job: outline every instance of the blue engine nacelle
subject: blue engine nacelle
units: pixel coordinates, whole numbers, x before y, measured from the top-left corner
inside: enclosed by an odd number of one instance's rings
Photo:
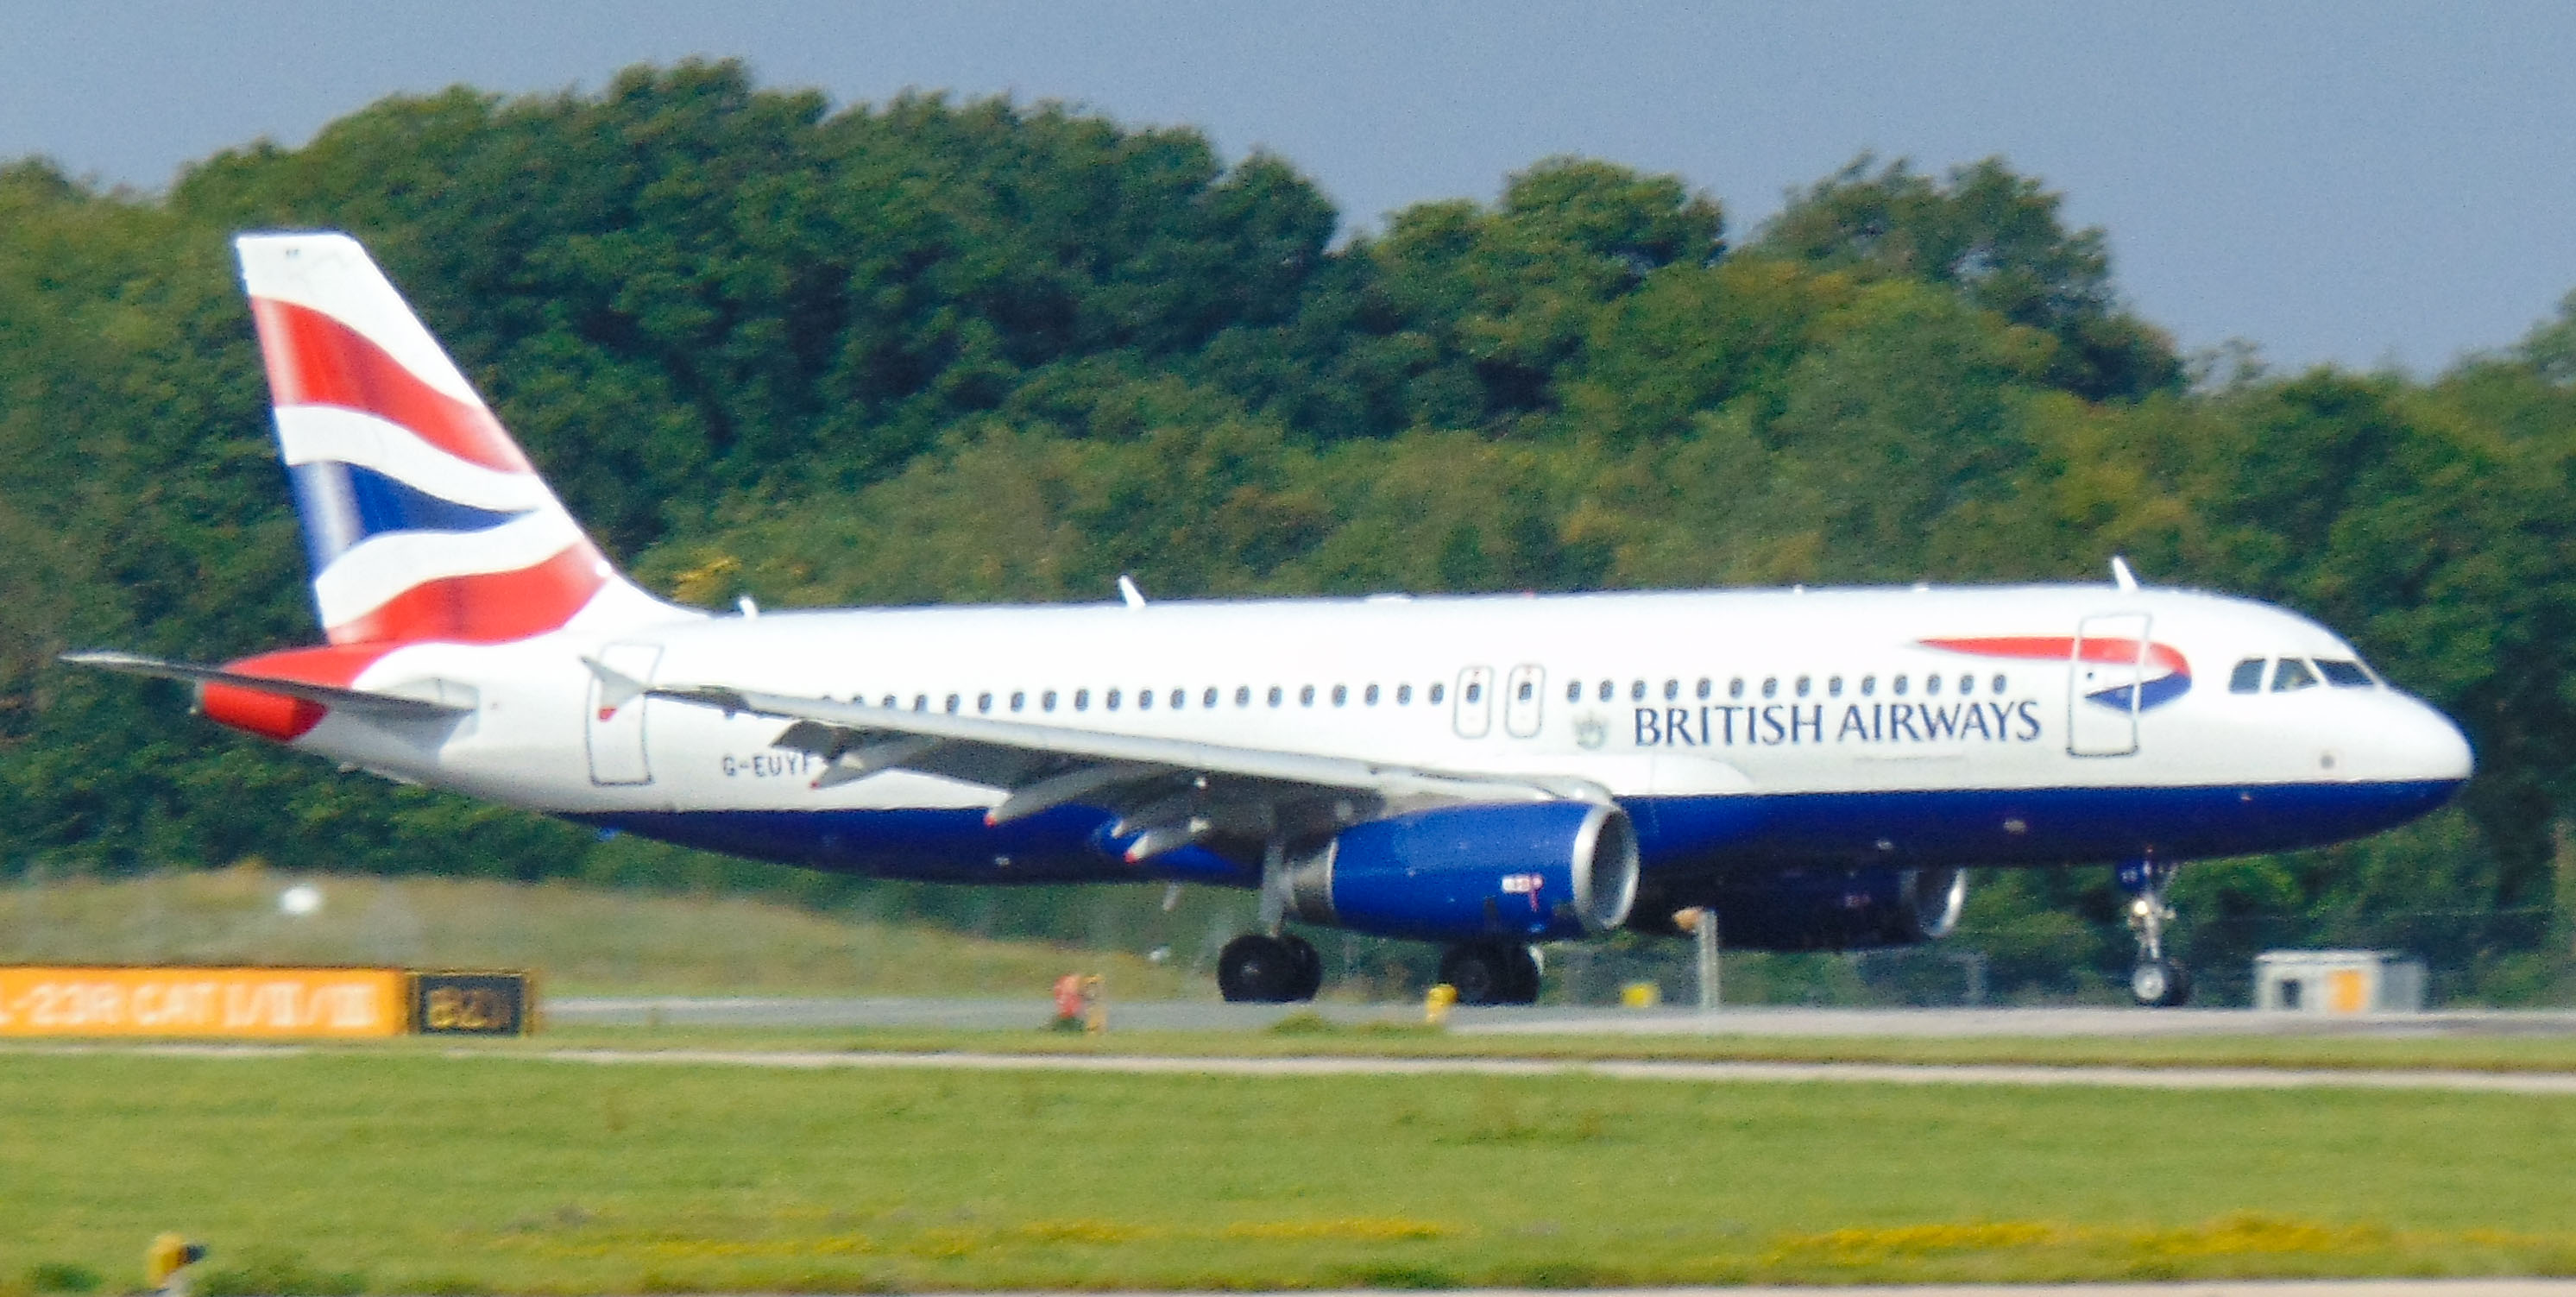
[[[1453,942],[1490,937],[1522,942],[1587,937],[1607,932],[1624,922],[1636,896],[1639,862],[1636,834],[1625,812],[1614,805],[1568,801],[1452,807],[1411,813],[1349,827],[1319,849],[1290,861],[1288,913],[1306,922],[1399,938]]]
[[[1728,879],[1698,901],[1717,911],[1720,942],[1731,948],[1782,951],[1845,950],[1908,945],[1946,937],[1956,926],[1965,896],[1965,873],[1956,869],[1867,868],[1846,870],[1819,868]]]

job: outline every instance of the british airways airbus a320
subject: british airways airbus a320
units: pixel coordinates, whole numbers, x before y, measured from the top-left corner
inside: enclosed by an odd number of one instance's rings
[[[2189,984],[2163,950],[2167,884],[2180,862],[2332,843],[2406,822],[2442,804],[2472,772],[2468,744],[2443,715],[2376,678],[2347,643],[2311,620],[2243,598],[2111,584],[1150,603],[1135,594],[1104,604],[707,614],[654,599],[607,563],[360,245],[340,234],[252,234],[237,240],[328,643],[206,667],[94,652],[74,661],[195,682],[212,720],[383,775],[701,848],[831,870],[964,883],[1155,880],[1258,889],[1263,923],[1224,948],[1218,973],[1227,999],[1288,1002],[1316,994],[1321,962],[1289,922],[1449,944],[1442,972],[1468,1002],[1529,1002],[1540,990],[1533,945],[1630,929],[1670,933],[1685,912],[1714,913],[1730,946],[1846,949],[1939,938],[1957,921],[1967,866],[2114,865],[2133,894],[2138,1000],[2178,1004]]]

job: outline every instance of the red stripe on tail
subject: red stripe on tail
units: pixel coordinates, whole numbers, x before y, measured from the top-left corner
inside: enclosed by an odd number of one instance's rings
[[[301,305],[256,297],[251,301],[275,404],[282,406],[313,404],[339,406],[368,412],[410,430],[430,443],[471,462],[502,471],[532,471],[530,465],[492,414],[478,403],[459,400],[428,385],[379,346],[335,318]]]
[[[574,544],[537,566],[511,571],[434,579],[415,585],[357,619],[327,628],[334,645],[433,640],[472,643],[505,643],[561,628],[605,586],[604,560],[587,541]]]

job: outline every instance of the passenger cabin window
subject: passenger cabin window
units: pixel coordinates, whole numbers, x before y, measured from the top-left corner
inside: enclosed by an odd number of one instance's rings
[[[924,694],[917,694],[913,702],[913,711],[923,712],[928,710],[928,696]]]
[[[1995,694],[2000,695],[2007,692],[2007,677],[1999,674],[1992,678],[1990,691]]]
[[[1047,690],[1041,693],[1041,710],[1050,713],[1056,709],[1058,697],[1057,691]]]
[[[953,714],[959,711],[961,699],[958,694],[953,693],[946,695],[944,701],[944,711]]]
[[[895,708],[898,703],[898,699],[895,695],[889,694],[883,697],[880,705],[885,708],[890,709]]]
[[[1251,699],[1251,688],[1247,685],[1238,687],[1235,693],[1235,704],[1239,707],[1246,707],[1250,705]]]
[[[1219,690],[1213,686],[1206,688],[1201,699],[1203,708],[1213,709],[1219,705]]]
[[[1569,682],[1567,690],[1566,699],[1569,703],[1576,703],[1581,701],[1583,687],[1580,681]]]
[[[1909,686],[1907,675],[1900,674],[1892,679],[1892,692],[1900,697],[1907,694]]]
[[[1348,690],[1346,685],[1337,684],[1332,688],[1331,697],[1332,705],[1338,707],[1346,705],[1348,697]]]
[[[1266,696],[1268,705],[1274,708],[1281,706],[1283,699],[1283,691],[1281,687],[1274,685],[1269,688]]]
[[[1704,702],[1712,696],[1713,684],[1711,678],[1701,677],[1696,684],[1696,697]]]
[[[1379,702],[1380,688],[1377,684],[1371,683],[1364,689],[1363,700],[1366,705],[1374,706]]]
[[[1676,679],[1669,679],[1665,682],[1663,694],[1666,701],[1673,701],[1679,699],[1680,689],[1680,682]]]
[[[2320,681],[2304,660],[2296,658],[2282,658],[2275,672],[2272,687],[2273,692],[2287,692],[2316,686]]]
[[[1075,691],[1073,697],[1074,710],[1081,711],[1087,710],[1090,699],[1088,688],[1080,688]]]
[[[2231,693],[2256,693],[2261,691],[2266,658],[2254,657],[2241,660],[2232,668],[2229,677],[2228,688]]]
[[[1137,694],[1137,704],[1141,710],[1150,710],[1154,705],[1156,695],[1154,689],[1140,689]]]
[[[1299,701],[1301,706],[1312,706],[1315,698],[1315,687],[1311,685],[1304,685],[1299,692]]]
[[[1776,696],[1778,688],[1778,678],[1765,678],[1762,684],[1761,693],[1763,697],[1768,698]]]
[[[1728,694],[1729,698],[1740,698],[1744,696],[1745,684],[1743,678],[1732,678],[1729,683]]]
[[[1925,690],[1927,696],[1937,696],[1941,691],[1942,677],[1935,675],[1926,677]]]
[[[1517,691],[1517,699],[1524,702],[1532,700],[1535,688],[1534,681],[1524,680],[1519,683]]]
[[[1875,675],[1866,675],[1860,680],[1859,691],[1862,696],[1873,696],[1876,691],[1877,682]]]
[[[977,709],[980,713],[991,711],[993,696],[990,692],[983,692],[978,694],[977,703]]]
[[[1598,700],[1605,703],[1611,701],[1615,694],[1615,686],[1612,681],[1605,679],[1598,686]]]
[[[1464,701],[1469,704],[1475,704],[1481,701],[1482,683],[1472,681],[1464,686]]]
[[[1796,696],[1804,698],[1810,694],[1812,685],[1811,678],[1803,675],[1796,678],[1794,689]]]
[[[1409,705],[1412,693],[1412,687],[1408,684],[1398,685],[1396,693],[1396,702],[1400,705]]]
[[[1441,704],[1445,696],[1445,685],[1441,683],[1436,683],[1428,687],[1426,698],[1429,704],[1436,705]]]
[[[1121,689],[1111,688],[1104,695],[1104,705],[1106,709],[1114,711],[1120,708],[1122,696]]]
[[[1631,701],[1643,701],[1647,694],[1647,683],[1641,679],[1632,682],[1630,693]]]
[[[2370,688],[2374,682],[2366,669],[2356,660],[2314,659],[2314,666],[2330,685],[2341,688]]]
[[[1024,710],[1026,699],[1026,691],[1015,691],[1010,695],[1009,706],[1010,710],[1015,713]]]

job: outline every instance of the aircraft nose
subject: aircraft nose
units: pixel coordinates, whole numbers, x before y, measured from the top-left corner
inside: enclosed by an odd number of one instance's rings
[[[2409,698],[2409,722],[2398,727],[2398,753],[2415,779],[2458,783],[2469,778],[2474,769],[2474,755],[2467,737],[2451,719],[2430,705]]]

